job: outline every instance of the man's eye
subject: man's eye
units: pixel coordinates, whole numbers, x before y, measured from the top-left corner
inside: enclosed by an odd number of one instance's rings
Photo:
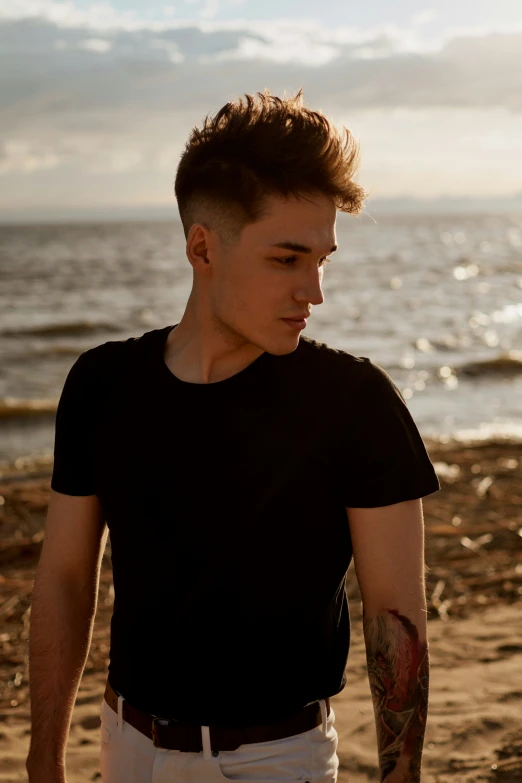
[[[275,259],[284,265],[290,265],[297,260],[297,256],[290,256],[292,257],[281,258],[277,258]]]
[[[292,256],[290,257],[282,258],[278,258],[274,259],[276,260],[284,265],[292,265],[296,260],[297,262],[297,256]],[[325,262],[330,262],[331,260],[330,258],[326,257],[322,259],[321,260],[321,265]]]

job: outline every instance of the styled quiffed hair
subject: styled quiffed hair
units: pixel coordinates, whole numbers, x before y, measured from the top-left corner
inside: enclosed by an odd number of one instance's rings
[[[235,243],[245,225],[261,219],[266,212],[265,198],[272,195],[305,197],[317,192],[332,197],[338,210],[355,215],[361,212],[367,192],[352,179],[359,165],[359,144],[345,126],[343,135],[320,111],[313,111],[303,106],[302,87],[296,95],[286,98],[274,96],[266,89],[257,93],[258,98],[245,94],[246,102],[241,98],[225,104],[214,117],[207,116],[201,129],[196,126],[192,129],[178,166],[174,186],[178,207],[186,239],[193,222],[200,222],[216,230],[224,242]]]

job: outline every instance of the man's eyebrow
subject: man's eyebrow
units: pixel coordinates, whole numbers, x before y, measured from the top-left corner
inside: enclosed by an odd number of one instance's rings
[[[284,241],[270,245],[270,247],[276,247],[290,250],[296,252],[309,254],[313,252],[311,247],[290,241]],[[338,245],[334,244],[329,252],[334,252],[338,249]]]

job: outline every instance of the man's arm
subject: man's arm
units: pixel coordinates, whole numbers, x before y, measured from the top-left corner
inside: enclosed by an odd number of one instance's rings
[[[33,586],[29,640],[29,675],[31,710],[31,740],[26,765],[30,783],[64,783],[66,746],[75,699],[91,641],[93,621],[96,609],[101,559],[108,535],[97,496],[70,496],[51,490],[43,544]]]
[[[363,625],[368,666],[368,673],[376,721],[378,749],[382,783],[420,783],[422,753],[428,708],[429,680],[429,647],[427,639],[427,612],[424,573],[424,530],[422,500],[416,499],[376,508],[347,508],[354,555],[354,563],[363,601]]]

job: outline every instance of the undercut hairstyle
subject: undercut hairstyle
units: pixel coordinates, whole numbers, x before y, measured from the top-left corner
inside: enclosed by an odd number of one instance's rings
[[[226,103],[214,116],[207,115],[201,128],[194,126],[186,143],[177,169],[174,187],[179,212],[186,239],[192,224],[198,222],[217,232],[222,242],[234,245],[245,226],[263,218],[267,214],[266,196],[306,197],[318,192],[333,199],[337,209],[345,213],[360,214],[368,193],[353,178],[359,166],[360,145],[347,127],[340,131],[319,111],[313,111],[303,106],[302,87],[294,97],[274,97],[266,87],[263,93]]]

